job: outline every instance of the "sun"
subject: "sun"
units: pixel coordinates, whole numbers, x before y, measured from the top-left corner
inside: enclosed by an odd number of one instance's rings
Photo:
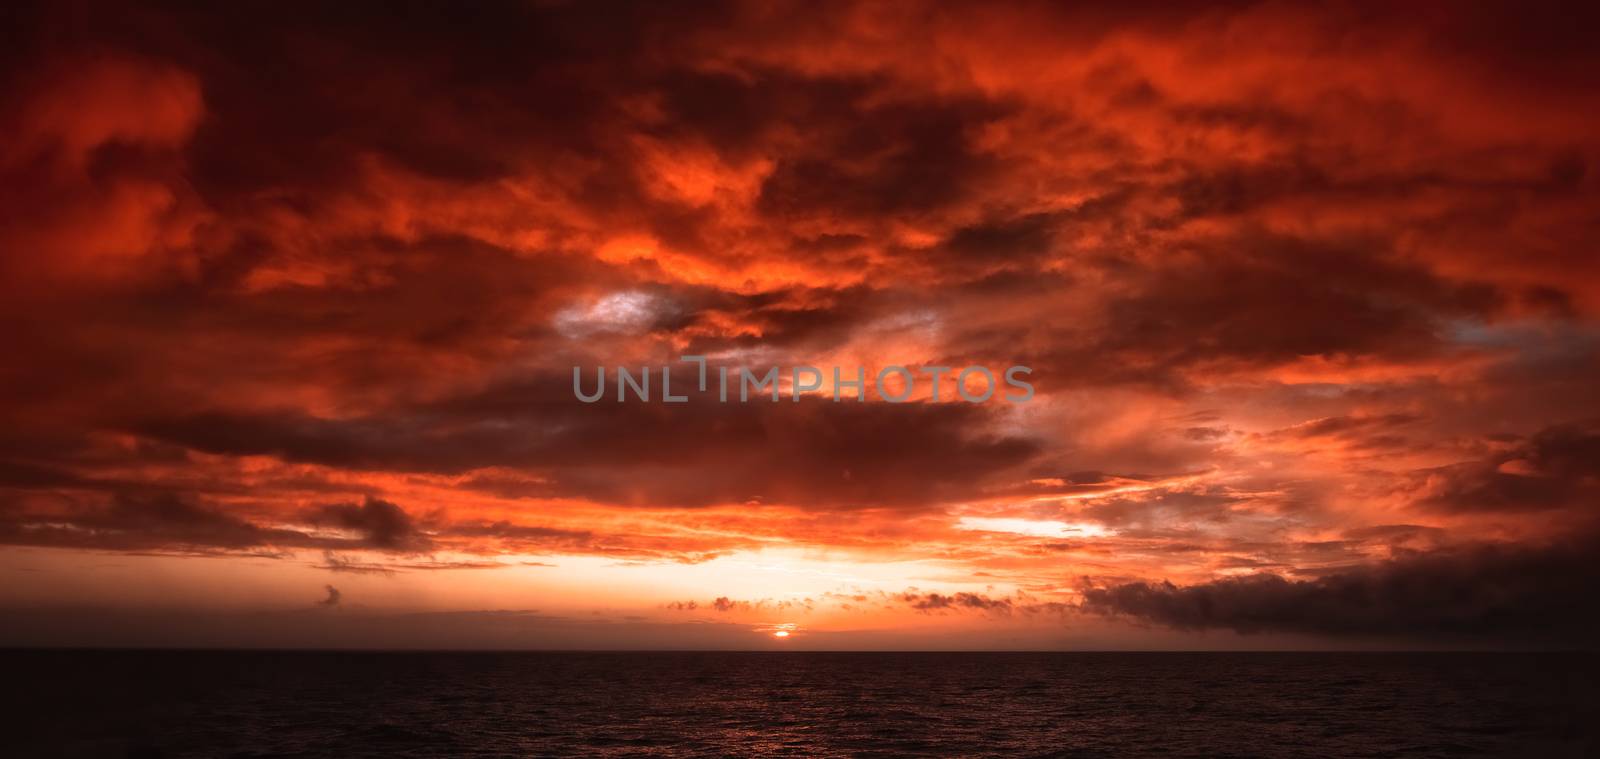
[[[780,639],[786,639],[794,635],[798,629],[798,625],[794,623],[783,623],[766,626],[764,629],[769,632],[773,638]]]

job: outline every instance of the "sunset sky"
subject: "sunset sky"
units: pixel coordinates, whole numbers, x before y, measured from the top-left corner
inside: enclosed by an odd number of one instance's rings
[[[1565,646],[1600,632],[1600,389],[1600,58],[1590,19],[1552,5],[1238,3],[1182,10],[1151,4],[831,2],[636,4],[534,2],[136,7],[73,2],[0,10],[0,644],[516,648],[1094,649]],[[833,400],[830,387],[779,401],[578,402],[571,367],[661,367],[688,353],[722,367],[1029,367],[1036,395],[1027,403],[932,401]]]

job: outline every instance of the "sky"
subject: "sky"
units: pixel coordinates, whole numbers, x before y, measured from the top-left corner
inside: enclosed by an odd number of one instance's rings
[[[1600,544],[1600,73],[1590,17],[1555,4],[1222,3],[1218,5],[898,2],[369,4],[168,6],[65,2],[0,10],[0,541],[0,645],[406,648],[1195,649],[1564,647],[1594,640]],[[793,388],[791,368],[1028,367],[1031,399],[969,402],[914,381],[908,402]],[[572,369],[673,367],[678,403],[576,399]],[[735,371],[780,366],[781,399],[719,400],[696,391],[687,354]]]

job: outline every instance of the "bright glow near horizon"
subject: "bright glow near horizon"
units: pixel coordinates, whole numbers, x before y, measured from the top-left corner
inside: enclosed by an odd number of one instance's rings
[[[1052,520],[1036,520],[1013,518],[961,517],[955,525],[958,529],[977,531],[1001,532],[1040,537],[1065,538],[1072,537],[1102,537],[1113,533],[1103,526],[1091,523],[1074,523]]]

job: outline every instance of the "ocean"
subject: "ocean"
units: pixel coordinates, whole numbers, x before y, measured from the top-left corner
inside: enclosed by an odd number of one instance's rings
[[[1599,657],[1591,654],[1451,653],[744,653],[731,652],[511,653],[123,651],[0,651],[5,728],[0,757],[579,757],[776,756],[811,757],[1327,757],[1600,756]]]

